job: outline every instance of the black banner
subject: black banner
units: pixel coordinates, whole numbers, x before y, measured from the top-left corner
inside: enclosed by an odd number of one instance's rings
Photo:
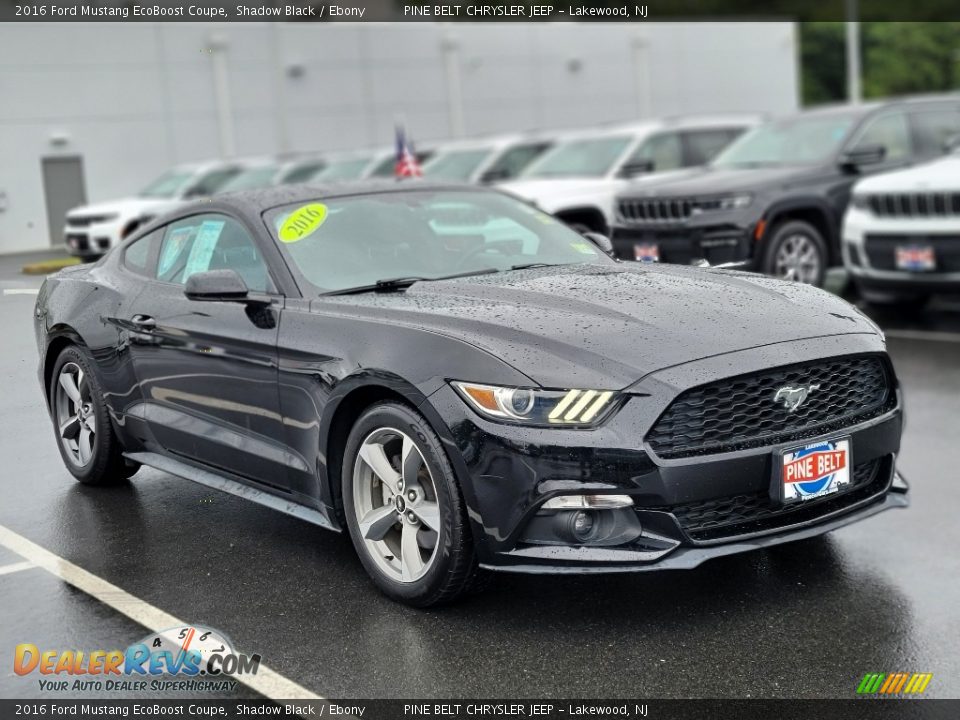
[[[642,2],[611,0],[590,0],[567,2],[547,0],[489,0],[485,2],[442,2],[418,0],[342,0],[338,2],[319,2],[308,0],[39,0],[34,1],[0,0],[0,21],[25,22],[209,22],[276,21],[299,22],[435,21],[450,22],[541,22],[564,21],[602,22],[632,22],[726,20],[775,20],[826,21],[856,18],[865,21],[960,21],[960,4],[954,0],[917,0],[907,3],[890,0],[702,0],[646,0]]]
[[[345,700],[234,701],[214,700],[0,700],[0,718],[72,718],[82,720],[112,717],[137,718],[276,718],[294,720],[313,718],[380,720],[584,720],[595,718],[677,720],[863,720],[902,718],[914,720],[954,720],[960,716],[960,700],[858,698],[847,700]]]

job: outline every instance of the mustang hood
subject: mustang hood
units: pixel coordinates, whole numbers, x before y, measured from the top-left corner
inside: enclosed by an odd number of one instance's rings
[[[497,356],[544,387],[572,387],[623,388],[656,370],[710,356],[792,340],[853,333],[876,333],[874,326],[847,303],[817,288],[744,273],[673,266],[630,265],[577,265],[535,269],[444,281],[418,283],[405,292],[346,296],[315,301],[314,308],[327,312],[334,309],[376,320],[415,327],[456,338]]]

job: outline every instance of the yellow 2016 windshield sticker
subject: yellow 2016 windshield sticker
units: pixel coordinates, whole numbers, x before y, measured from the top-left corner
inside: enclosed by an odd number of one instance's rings
[[[291,213],[282,224],[278,233],[279,239],[285,243],[292,243],[302,240],[316,231],[324,222],[328,213],[327,206],[319,203],[314,203],[299,208]]]

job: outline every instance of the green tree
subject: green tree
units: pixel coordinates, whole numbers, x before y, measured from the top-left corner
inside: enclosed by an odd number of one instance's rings
[[[879,98],[908,94],[943,92],[959,89],[960,80],[960,22],[868,22],[860,24],[864,98]],[[844,101],[846,97],[846,65],[845,28],[843,22],[810,22],[800,24],[801,48],[802,95],[804,105]]]

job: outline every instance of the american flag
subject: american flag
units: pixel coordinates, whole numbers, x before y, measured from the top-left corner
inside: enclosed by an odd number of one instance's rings
[[[421,177],[423,173],[420,165],[406,140],[405,133],[402,127],[397,126],[396,131],[396,153],[395,176],[399,178],[410,177]]]

